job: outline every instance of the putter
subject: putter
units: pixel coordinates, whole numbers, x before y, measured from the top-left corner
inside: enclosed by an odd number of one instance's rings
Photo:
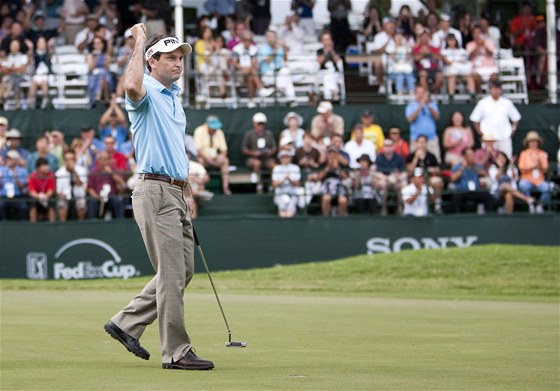
[[[214,284],[203,252],[196,232],[193,225],[193,234],[196,245],[202,261],[208,276],[221,313],[227,329],[228,335],[228,342],[225,343],[226,347],[236,347],[243,348],[247,346],[247,343],[242,341],[231,341],[231,331],[228,323]]]

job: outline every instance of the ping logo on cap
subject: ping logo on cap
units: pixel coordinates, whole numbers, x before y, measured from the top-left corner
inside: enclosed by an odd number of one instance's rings
[[[147,60],[157,53],[160,52],[171,52],[179,48],[181,49],[184,55],[190,54],[192,50],[191,46],[187,43],[182,43],[175,37],[165,37],[160,40],[150,47],[146,52],[145,56],[146,60]]]

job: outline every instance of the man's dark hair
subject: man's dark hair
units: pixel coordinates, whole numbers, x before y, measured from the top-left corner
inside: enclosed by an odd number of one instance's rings
[[[149,48],[162,39],[168,37],[168,35],[162,34],[155,34],[150,37],[146,42],[144,48],[144,56],[145,54]],[[156,52],[150,57],[159,60],[160,56],[161,56],[161,52]],[[153,70],[147,61],[147,68],[150,73]]]
[[[39,157],[36,162],[35,167],[38,168],[43,165],[49,165],[49,163],[47,159],[45,158]]]

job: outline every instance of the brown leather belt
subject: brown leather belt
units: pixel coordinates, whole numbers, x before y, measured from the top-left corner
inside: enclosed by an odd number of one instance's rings
[[[175,179],[168,176],[146,173],[142,173],[144,174],[139,174],[138,178],[140,179],[151,180],[155,180],[164,182],[183,188],[187,185],[187,181]]]

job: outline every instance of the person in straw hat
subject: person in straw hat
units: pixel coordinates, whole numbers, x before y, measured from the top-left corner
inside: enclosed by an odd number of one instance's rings
[[[543,142],[542,138],[537,131],[533,130],[528,132],[523,141],[525,148],[520,154],[518,163],[520,174],[519,188],[528,198],[533,190],[541,193],[537,204],[534,210],[530,208],[530,212],[544,213],[544,207],[550,199],[551,184],[545,179],[549,168],[548,161],[548,154],[540,148]]]

